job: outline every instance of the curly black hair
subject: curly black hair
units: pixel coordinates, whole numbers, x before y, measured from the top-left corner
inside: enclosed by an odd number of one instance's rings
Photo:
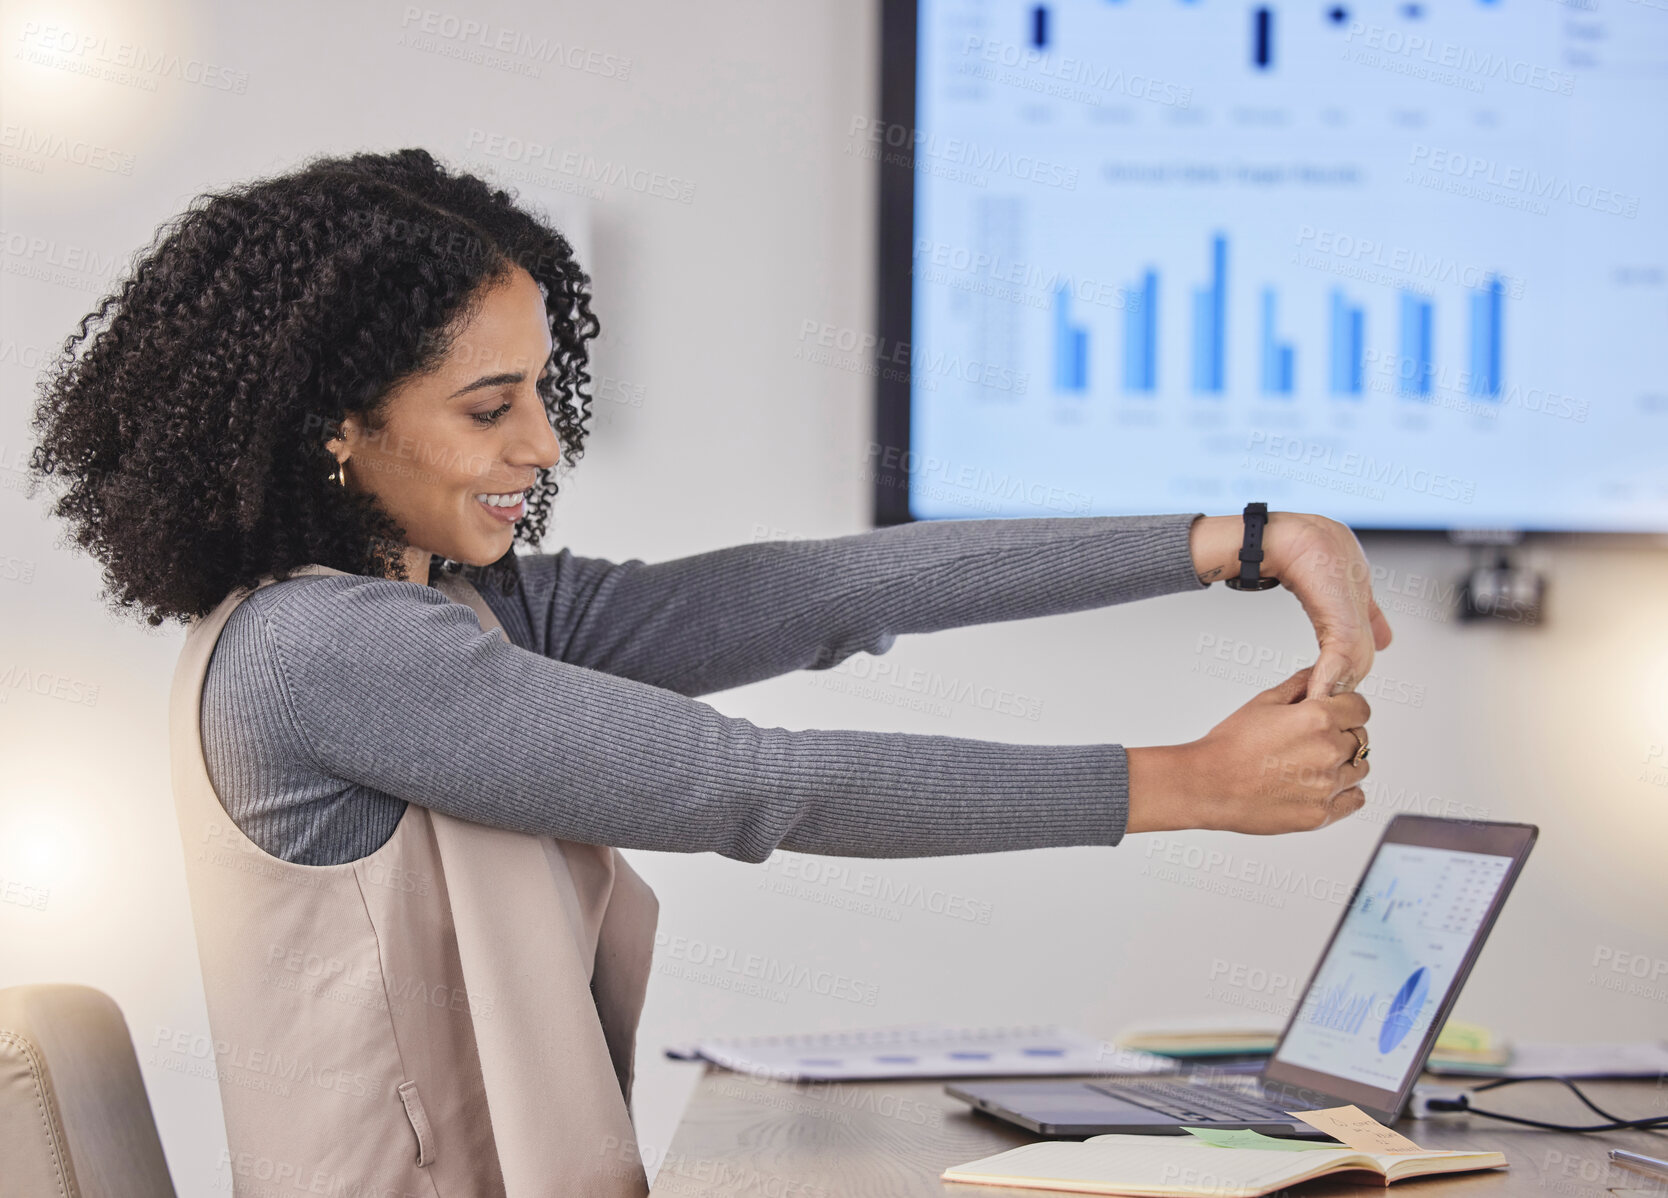
[[[486,291],[519,265],[540,283],[554,338],[548,377],[537,385],[570,467],[581,455],[591,413],[587,343],[601,331],[590,307],[590,281],[561,232],[476,175],[448,170],[423,148],[396,151],[311,158],[289,173],[198,196],[139,253],[127,277],[84,318],[39,380],[30,494],[54,475],[68,481],[51,510],[71,523],[75,542],[104,563],[107,600],[116,611],[137,607],[148,625],[202,616],[235,589],[312,561],[351,572],[404,579],[404,532],[370,495],[337,486],[335,457],[324,447],[350,413],[374,427],[394,386],[437,367]],[[554,468],[540,469],[514,540],[539,545],[558,486]],[[430,570],[456,568],[437,556]]]

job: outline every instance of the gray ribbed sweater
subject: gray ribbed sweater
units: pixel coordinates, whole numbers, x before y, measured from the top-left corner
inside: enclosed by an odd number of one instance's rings
[[[391,835],[408,801],[475,822],[619,847],[721,854],[756,863],[776,849],[868,857],[941,855],[1120,841],[1127,821],[1127,760],[1120,744],[1017,745],[938,735],[768,728],[722,714],[693,698],[799,669],[827,669],[857,652],[886,653],[897,635],[1061,613],[1200,588],[1187,544],[1193,514],[1163,516],[960,520],[912,524],[829,539],[748,544],[651,565],[554,554],[515,555],[514,592],[477,585],[513,644],[483,632],[473,611],[426,585],[357,575],[302,576],[260,589],[233,612],[212,655],[204,686],[200,727],[209,774],[230,818],[265,851],[301,865],[339,864],[369,854]]]

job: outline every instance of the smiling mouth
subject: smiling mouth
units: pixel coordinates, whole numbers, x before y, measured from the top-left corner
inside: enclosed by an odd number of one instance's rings
[[[504,524],[513,524],[525,514],[525,492],[495,494],[489,493],[477,493],[474,497],[476,502],[488,515]]]

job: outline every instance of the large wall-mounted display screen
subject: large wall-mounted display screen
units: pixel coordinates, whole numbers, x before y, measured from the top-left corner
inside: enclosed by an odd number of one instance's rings
[[[894,0],[886,21],[888,111],[853,134],[881,162],[882,200],[882,412],[874,463],[880,519],[1238,510],[1247,499],[1330,515],[1363,529],[1668,530],[1668,211],[1668,2],[1641,0],[1494,0],[1265,4],[1203,0],[919,0],[902,22]]]

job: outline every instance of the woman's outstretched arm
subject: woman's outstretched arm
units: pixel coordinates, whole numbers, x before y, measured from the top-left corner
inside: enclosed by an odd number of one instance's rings
[[[884,653],[897,635],[1073,612],[1203,587],[1189,540],[1194,514],[958,520],[918,523],[823,539],[750,543],[652,564],[633,559],[619,563],[561,553],[518,556],[516,565],[529,616],[521,616],[483,580],[478,587],[501,620],[531,619],[524,640],[555,659],[693,696],[712,693],[796,670],[830,668],[856,652]]]
[[[1260,695],[1201,740],[1143,758],[1144,790],[1131,814],[1131,758],[1120,744],[1018,745],[934,735],[764,728],[668,690],[542,656],[485,633],[470,609],[414,583],[342,575],[296,579],[267,588],[245,601],[260,635],[235,664],[241,676],[274,683],[249,710],[220,712],[253,736],[268,727],[325,778],[339,779],[471,821],[619,847],[717,854],[761,862],[776,848],[868,857],[927,856],[1070,845],[1117,844],[1129,828],[1218,827],[1284,832],[1317,826],[1358,806],[1361,766],[1339,767],[1357,741],[1343,729],[1366,720],[1366,704],[1356,695],[1298,703],[1298,692]]]

